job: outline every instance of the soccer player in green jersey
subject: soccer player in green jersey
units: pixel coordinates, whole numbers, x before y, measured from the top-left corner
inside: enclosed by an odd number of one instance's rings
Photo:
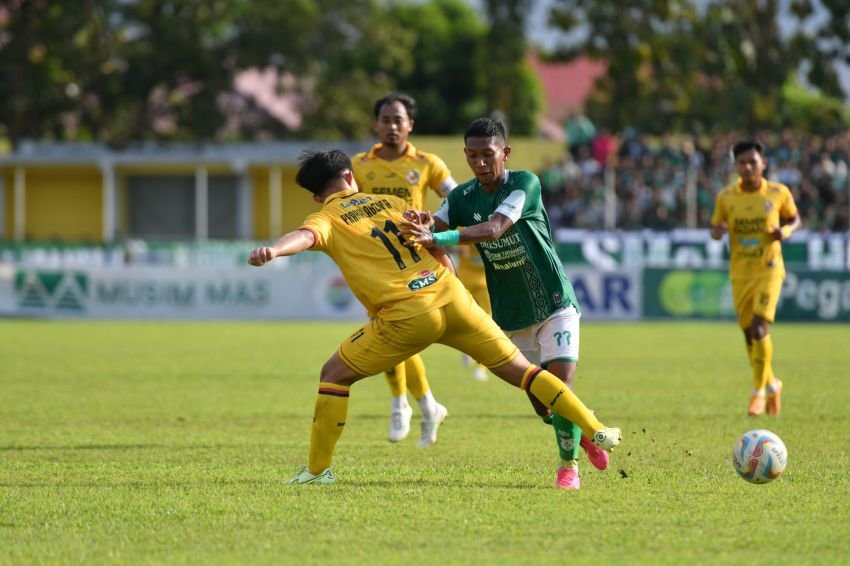
[[[620,428],[606,428],[584,404],[556,376],[529,362],[471,296],[442,260],[418,246],[404,247],[398,230],[408,203],[393,195],[359,194],[351,160],[340,150],[308,152],[301,156],[295,182],[310,191],[323,208],[307,217],[299,228],[284,235],[273,245],[256,248],[249,255],[249,264],[260,267],[277,257],[294,255],[307,250],[322,251],[336,262],[354,294],[372,316],[370,322],[354,332],[322,366],[313,418],[308,465],[289,481],[294,484],[332,484],[335,480],[331,468],[334,451],[346,423],[352,384],[402,362],[432,344],[441,343],[478,359],[503,380],[526,391],[558,414],[574,419],[602,450],[612,450],[621,440]]]
[[[476,178],[460,185],[451,192],[434,216],[426,212],[410,211],[403,235],[410,237],[409,245],[420,244],[425,246],[475,243],[483,259],[494,319],[527,358],[545,368],[572,387],[579,356],[579,330],[580,308],[571,284],[566,276],[552,241],[549,222],[541,198],[541,185],[537,176],[527,171],[508,171],[505,165],[512,149],[507,145],[504,125],[487,117],[471,122],[464,136],[466,159]],[[554,427],[561,462],[556,475],[556,488],[578,489],[580,484],[577,460],[579,446],[584,447],[591,462],[597,469],[607,469],[609,455],[592,444],[575,424],[551,412],[532,398],[536,412]]]

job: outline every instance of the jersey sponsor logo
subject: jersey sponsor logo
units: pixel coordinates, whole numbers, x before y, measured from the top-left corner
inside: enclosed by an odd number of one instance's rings
[[[407,187],[375,187],[370,191],[374,194],[391,195],[407,200],[409,200],[411,196],[411,190]]]
[[[760,234],[764,232],[765,218],[761,217],[752,217],[748,218],[734,218],[734,231],[739,234]]]
[[[372,200],[372,198],[368,196],[360,198],[353,198],[347,202],[340,203],[342,208],[348,208],[352,206],[357,206],[362,205]]]
[[[408,183],[413,185],[418,183],[420,179],[420,172],[414,169],[410,169],[406,175],[406,179]]]
[[[419,277],[412,280],[407,284],[408,288],[412,291],[418,291],[435,283],[438,279],[436,275],[429,270],[420,271]]]

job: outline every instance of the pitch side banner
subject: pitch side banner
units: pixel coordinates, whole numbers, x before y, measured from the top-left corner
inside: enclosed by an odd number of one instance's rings
[[[582,320],[636,320],[642,317],[642,293],[641,270],[631,270],[602,271],[584,267],[565,266],[566,273],[572,282],[582,311]]]
[[[309,264],[282,266],[284,268],[192,269],[156,268],[67,270],[57,271],[24,269],[6,270],[5,277],[0,274],[0,309],[10,315],[58,318],[152,319],[342,319],[366,320],[365,310],[356,300],[344,279],[330,262],[314,262]]]
[[[652,269],[645,269],[643,284],[644,295],[643,310],[645,316],[651,318],[711,319],[734,319],[735,315],[730,282],[726,270]],[[777,313],[777,320],[790,321],[850,322],[850,271],[789,271],[784,282]]]
[[[621,268],[712,269],[725,269],[728,263],[728,247],[725,238],[721,241],[712,240],[707,229],[679,229],[666,232],[655,232],[647,230],[623,232],[602,232],[559,229],[555,234],[559,255],[566,263],[589,266],[606,270]],[[832,271],[850,270],[850,233],[813,233],[802,230],[795,233],[782,247],[786,265],[801,269]]]
[[[317,256],[308,261],[284,261],[280,259],[261,269],[248,268],[225,269],[131,268],[120,269],[102,268],[53,270],[0,266],[0,314],[52,318],[155,319],[284,319],[365,320],[365,309],[359,304],[334,264],[323,257]],[[586,268],[568,268],[585,320],[635,320],[641,316],[641,279],[639,271],[602,272]]]

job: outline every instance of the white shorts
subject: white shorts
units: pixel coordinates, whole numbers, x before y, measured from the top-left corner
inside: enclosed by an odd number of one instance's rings
[[[559,361],[566,361],[579,362],[579,321],[581,314],[572,306],[558,310],[544,320],[531,326],[518,330],[504,332],[530,362],[544,367],[551,363]]]

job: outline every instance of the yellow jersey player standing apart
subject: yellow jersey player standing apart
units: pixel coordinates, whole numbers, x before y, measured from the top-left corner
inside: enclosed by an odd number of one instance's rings
[[[621,440],[620,428],[606,428],[570,389],[553,374],[529,362],[492,319],[474,301],[458,279],[421,245],[406,246],[399,229],[408,203],[392,195],[366,195],[358,192],[350,159],[340,150],[302,154],[296,182],[311,192],[323,208],[307,217],[299,228],[282,236],[273,246],[253,249],[248,263],[260,267],[277,257],[293,255],[309,249],[323,252],[335,261],[357,299],[365,306],[372,319],[352,334],[322,366],[313,416],[308,464],[288,483],[299,484],[332,484],[335,480],[331,468],[333,454],[347,420],[348,402],[352,384],[402,362],[433,343],[440,343],[469,354],[510,384],[523,389],[556,413],[577,422],[599,448],[610,452]]]
[[[785,185],[768,181],[764,177],[766,166],[763,145],[756,141],[740,141],[733,146],[732,153],[739,180],[718,193],[711,223],[711,236],[718,241],[728,230],[730,255],[729,272],[738,322],[743,331],[753,375],[753,388],[748,409],[748,415],[757,416],[766,412],[770,415],[778,415],[781,410],[782,382],[774,376],[772,369],[773,347],[768,327],[773,323],[785,273],[781,242],[789,237],[801,224],[792,194]]]
[[[380,141],[367,152],[358,154],[352,159],[355,179],[361,192],[378,195],[392,195],[405,200],[412,209],[424,210],[426,191],[430,188],[443,197],[457,185],[444,162],[436,155],[418,150],[407,140],[413,128],[416,106],[414,99],[403,93],[391,93],[377,101],[374,106],[375,129]],[[430,389],[422,357],[416,355],[386,372],[386,377],[392,396],[390,426],[388,437],[391,442],[401,441],[409,434],[412,412],[406,393],[408,388],[417,401],[422,413],[421,433],[419,447],[428,447],[436,442],[438,428],[448,414],[447,409],[436,401]]]
[[[491,303],[486,281],[485,267],[480,254],[474,245],[462,245],[457,247],[457,276],[469,291],[478,305],[489,314],[492,315]],[[482,364],[475,363],[465,354],[462,359],[465,367],[474,363],[473,378],[479,381],[485,381],[489,378],[486,369]]]

